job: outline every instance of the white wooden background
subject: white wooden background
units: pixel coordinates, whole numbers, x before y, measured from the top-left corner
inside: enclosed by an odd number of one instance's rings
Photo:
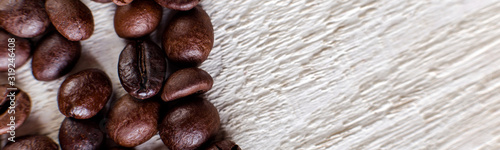
[[[214,77],[215,83],[208,96],[220,112],[223,134],[235,141],[245,150],[298,149],[464,149],[500,149],[500,2],[493,0],[337,0],[204,0],[202,4],[212,20],[215,31],[215,44],[208,60],[200,67],[206,70]],[[113,80],[116,98],[124,94],[117,75],[118,56],[125,44],[114,32],[113,25],[114,4],[103,4],[82,0],[92,9],[97,29],[90,39],[82,42],[84,50],[80,61],[71,73],[92,67],[103,69]],[[58,130],[63,117],[58,110],[56,100],[57,91],[64,78],[50,82],[35,81],[31,73],[31,64],[18,68],[18,86],[28,92],[33,101],[32,114],[23,127],[17,130],[18,135],[37,133],[46,134],[57,141]],[[136,149],[165,149],[159,137],[155,137]]]

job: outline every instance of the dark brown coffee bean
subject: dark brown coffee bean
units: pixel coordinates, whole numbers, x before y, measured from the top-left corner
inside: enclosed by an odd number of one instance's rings
[[[111,0],[92,0],[92,1],[100,3],[109,3],[113,1]]]
[[[63,150],[75,150],[79,149],[92,150],[97,150],[101,145],[104,140],[104,133],[102,133],[97,122],[93,122],[95,121],[90,119],[84,120],[79,120],[67,117],[62,123],[59,132],[59,144]]]
[[[15,142],[10,142],[2,149],[5,150],[58,150],[59,146],[50,138],[46,136],[42,135],[29,135],[31,136],[26,136],[20,137],[15,139]]]
[[[15,136],[15,132],[11,132],[13,131],[24,123],[24,122],[28,117],[30,113],[31,107],[31,101],[29,96],[19,88],[5,84],[0,86],[0,135],[8,133],[12,136]],[[8,88],[13,88],[18,90],[11,90]]]
[[[228,140],[221,140],[223,141],[219,141],[214,143],[205,150],[241,150],[241,148],[232,141]]]
[[[150,99],[145,101],[138,101],[133,98],[128,94],[121,97],[112,107],[108,115],[109,122],[107,122],[106,127],[109,137],[115,141],[118,144],[125,147],[133,147],[143,143],[147,141],[157,133],[157,127],[159,116],[159,109],[160,105],[159,101],[154,99]]]
[[[116,5],[120,6],[124,6],[129,4],[134,0],[112,0]]]
[[[55,27],[63,36],[72,41],[79,41],[87,39],[93,34],[94,28],[94,21],[91,10],[83,3],[79,0],[46,0],[45,7],[50,20]]]
[[[166,62],[164,54],[162,50],[154,43],[148,39],[142,39],[129,42],[120,55],[118,65],[118,72],[121,83],[123,87],[129,94],[135,98],[140,99],[146,99],[151,97],[157,94],[160,90],[163,84],[165,76],[166,66]]]
[[[49,81],[54,80],[70,72],[77,62],[80,57],[81,51],[81,46],[80,42],[70,41],[65,38],[57,32],[53,32],[45,36],[40,42],[36,48],[33,56],[32,65],[32,69],[33,75],[37,80],[44,81]]]
[[[96,69],[88,69],[79,72],[70,76],[62,83],[58,93],[58,104],[60,112],[64,115],[68,117],[72,117],[78,119],[88,119],[96,115],[105,105],[110,98],[112,93],[112,87],[111,82],[108,76],[103,71]]]
[[[201,69],[197,68],[186,68],[177,71],[172,74],[167,80],[164,86],[161,97],[165,101],[169,101],[184,97],[189,95],[203,93],[211,89],[213,84],[213,80],[211,76],[205,71]]]
[[[14,69],[20,67],[25,64],[30,56],[31,47],[30,42],[26,39],[20,38],[9,34],[5,31],[2,29],[0,29],[0,46],[3,50],[0,51],[0,72],[7,72],[9,68],[9,67]],[[11,64],[10,66],[8,65]]]
[[[176,10],[186,11],[191,9],[195,7],[199,2],[201,0],[155,0],[157,3],[164,7]]]
[[[118,6],[115,13],[114,20],[114,27],[116,32],[120,37],[125,38],[137,38],[142,37],[149,34],[155,30],[159,24],[161,20],[162,16],[162,7],[152,0],[137,0],[125,6]]]
[[[177,12],[169,23],[163,35],[163,41],[162,43],[167,55],[168,59],[173,62],[181,65],[188,66],[196,66],[200,64],[206,60],[213,46],[214,40],[214,34],[212,24],[209,17],[205,11],[199,6],[197,6],[191,10],[184,12]]]
[[[199,96],[191,96],[178,101],[167,111],[159,127],[159,133],[162,140],[167,147],[171,150],[189,150],[198,148],[218,132],[220,125],[220,118],[217,109],[210,102]]]
[[[12,34],[21,37],[25,38],[29,38],[40,35],[45,32],[50,23],[49,17],[47,15],[44,8],[44,0],[2,0],[0,3],[0,25],[6,30]]]

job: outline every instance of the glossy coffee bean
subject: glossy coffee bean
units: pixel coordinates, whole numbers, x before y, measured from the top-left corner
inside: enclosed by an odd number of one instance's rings
[[[155,30],[159,24],[161,20],[162,16],[162,7],[152,0],[137,0],[125,6],[118,6],[115,13],[114,20],[114,27],[116,32],[120,37],[125,38],[137,38],[142,37],[149,34]]]
[[[118,144],[125,147],[133,147],[143,143],[147,141],[157,133],[157,127],[159,116],[159,109],[160,105],[159,101],[154,99],[150,99],[143,101],[138,101],[129,95],[128,94],[123,96],[112,106],[108,115],[108,121],[106,127],[109,137]]]
[[[241,150],[241,148],[232,141],[228,140],[221,140],[223,141],[219,141],[214,143],[210,146],[207,148],[205,149],[208,150]]]
[[[129,4],[134,0],[112,0],[116,5],[120,6],[124,6]]]
[[[203,93],[211,89],[213,84],[213,80],[211,76],[205,71],[201,69],[197,68],[186,68],[177,71],[172,74],[167,80],[164,86],[161,97],[165,101],[169,101],[184,97],[189,95]]]
[[[96,115],[105,105],[110,98],[112,93],[112,87],[111,82],[108,76],[103,71],[96,69],[88,69],[79,72],[70,76],[62,83],[58,93],[58,97],[57,97],[59,109],[62,114],[68,117],[72,117],[78,119],[88,119]]]
[[[67,117],[63,121],[60,127],[59,134],[58,139],[59,137],[59,144],[63,150],[69,149],[67,150],[86,149],[91,150],[99,148],[104,140],[105,136],[103,132],[99,129],[99,124],[93,120],[89,119],[83,120],[79,120]]]
[[[163,41],[162,43],[166,53],[169,60],[177,64],[185,66],[196,66],[200,64],[206,60],[213,46],[214,40],[214,34],[212,24],[209,17],[205,11],[199,6],[185,12],[179,12],[173,16],[172,20],[169,23],[163,35]]]
[[[19,37],[28,38],[34,37],[40,35],[45,32],[50,23],[49,17],[45,11],[44,6],[44,0],[2,0],[0,3],[0,26],[12,34]]]
[[[157,3],[164,7],[176,10],[186,11],[191,9],[195,7],[199,2],[201,0],[155,0]]]
[[[0,86],[0,135],[8,133],[10,135],[14,136],[16,132],[10,132],[21,126],[28,117],[30,113],[31,109],[31,101],[29,96],[23,91],[18,88],[5,84]],[[11,90],[8,88],[17,88],[17,90]]]
[[[118,72],[121,83],[123,87],[129,94],[135,98],[140,99],[146,99],[151,97],[155,95],[159,92],[162,87],[165,76],[166,66],[166,62],[164,54],[162,50],[154,43],[148,39],[142,39],[129,42],[125,48],[124,48],[119,57],[118,68]]]
[[[25,136],[17,138],[15,138],[15,142],[10,142],[2,149],[5,150],[58,150],[59,148],[57,144],[50,138],[46,136],[42,135],[32,135],[28,136]]]
[[[68,39],[72,41],[79,41],[87,39],[93,34],[94,28],[94,21],[91,10],[83,3],[79,0],[46,0],[45,7],[50,20],[57,30],[62,35]]]
[[[0,29],[0,46],[3,50],[0,51],[0,72],[7,72],[9,68],[9,67],[14,69],[20,67],[27,62],[27,61],[30,56],[31,47],[30,42],[26,39],[20,38],[9,34],[5,31],[2,29]],[[14,54],[11,53],[13,52]],[[10,66],[8,65],[11,64]]]
[[[70,41],[65,38],[57,32],[53,32],[43,37],[37,47],[33,55],[32,66],[32,72],[35,79],[42,81],[49,81],[54,80],[65,75],[70,72],[77,62],[80,57],[81,51],[81,46],[80,42]]]
[[[208,101],[201,97],[195,96],[190,96],[178,101],[167,111],[159,126],[159,133],[162,140],[167,147],[171,150],[189,150],[198,148],[218,132],[220,125],[220,118],[217,109]]]

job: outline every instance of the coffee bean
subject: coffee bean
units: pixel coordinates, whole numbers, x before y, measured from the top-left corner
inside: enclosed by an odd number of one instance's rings
[[[72,149],[77,150],[77,149],[94,150],[98,149],[101,145],[104,140],[105,136],[103,132],[99,128],[98,123],[91,119],[83,120],[79,120],[67,117],[66,117],[62,123],[59,132],[59,142],[63,150],[69,149],[68,150]]]
[[[18,88],[5,84],[0,86],[0,125],[1,123],[0,130],[0,135],[7,133],[15,128],[17,128],[22,125],[25,120],[27,119],[30,114],[31,108],[31,101],[29,96],[23,91]],[[8,88],[17,88],[17,90],[8,90]]]
[[[109,3],[113,1],[111,0],[92,0],[92,1],[100,3]]]
[[[129,94],[135,98],[140,99],[146,99],[151,97],[157,94],[160,90],[163,84],[166,68],[166,62],[164,54],[162,50],[154,43],[149,39],[139,39],[141,40],[130,41],[127,45],[123,50],[120,55],[118,65],[118,72],[121,83],[123,87]]]
[[[200,64],[206,60],[213,46],[214,41],[214,37],[213,28],[209,17],[205,11],[199,6],[185,12],[179,12],[173,16],[172,20],[169,23],[163,35],[163,41],[162,43],[167,55],[169,60],[180,65],[189,66],[196,66]]]
[[[108,115],[109,122],[107,122],[106,127],[109,137],[115,141],[118,144],[125,147],[133,147],[143,143],[147,141],[157,133],[157,127],[159,116],[159,111],[160,103],[155,99],[150,99],[143,101],[138,101],[129,95],[128,94],[121,97],[112,107]]]
[[[94,30],[94,22],[91,10],[84,4],[79,0],[46,0],[45,7],[50,20],[55,27],[63,36],[72,41],[79,41],[87,39],[91,36]]]
[[[200,0],[155,0],[157,3],[164,7],[171,9],[185,11],[189,10],[193,8],[198,4]]]
[[[210,146],[207,148],[205,149],[208,150],[241,150],[241,148],[232,141],[228,140],[221,140],[223,141],[219,141],[214,143]]]
[[[171,150],[179,150],[196,149],[212,137],[218,132],[220,125],[220,118],[217,109],[210,102],[199,96],[191,96],[177,101],[166,113],[159,126],[160,137],[166,146]]]
[[[44,0],[2,0],[0,3],[0,25],[6,30],[12,34],[18,36],[18,37],[29,38],[40,35],[45,32],[50,23],[49,17],[47,15],[44,8]]]
[[[46,136],[42,135],[32,135],[28,136],[25,136],[17,138],[15,138],[15,142],[10,142],[2,149],[5,150],[58,150],[59,148],[57,144],[50,138]]]
[[[111,82],[108,76],[103,71],[96,69],[88,69],[79,72],[70,76],[62,83],[58,93],[58,104],[60,112],[64,115],[68,117],[72,117],[78,119],[88,119],[96,115],[105,105],[110,98],[112,93],[112,87]]]
[[[7,33],[7,32],[2,29],[0,29],[0,46],[3,50],[0,51],[0,72],[7,72],[9,68],[9,66],[9,64],[13,64],[10,68],[18,68],[25,64],[30,56],[31,47],[30,43],[27,39],[16,37]],[[14,42],[10,42],[10,38],[14,38]],[[12,47],[12,51],[10,50]],[[14,54],[11,53],[13,52]]]
[[[70,41],[65,38],[57,32],[53,32],[43,37],[40,42],[36,48],[33,56],[32,65],[32,69],[33,75],[37,80],[44,81],[49,81],[54,80],[70,72],[77,62],[80,57],[81,50],[81,46],[80,42]]]
[[[116,5],[120,6],[124,6],[129,4],[134,0],[112,0]]]
[[[177,71],[172,74],[167,80],[164,86],[161,97],[165,101],[169,101],[184,97],[189,95],[203,93],[211,89],[213,84],[213,80],[211,76],[205,71],[201,69],[197,68],[186,68]]]
[[[125,6],[118,6],[115,13],[114,20],[114,27],[116,32],[120,37],[125,38],[138,38],[149,34],[154,31],[159,24],[161,20],[162,16],[162,7],[152,0],[137,0]]]

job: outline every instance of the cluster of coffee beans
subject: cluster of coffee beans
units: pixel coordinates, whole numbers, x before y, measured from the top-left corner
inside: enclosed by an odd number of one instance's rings
[[[60,86],[57,97],[58,106],[61,113],[66,116],[60,127],[59,134],[59,144],[62,149],[122,149],[131,148],[146,142],[158,132],[165,146],[172,150],[197,149],[222,150],[240,150],[234,142],[227,140],[216,141],[215,137],[220,127],[220,119],[217,109],[202,94],[211,89],[214,81],[208,73],[197,67],[208,58],[215,39],[209,15],[198,4],[200,0],[112,0],[117,5],[114,20],[114,27],[117,35],[128,42],[120,54],[118,62],[118,73],[121,85],[129,93],[110,103],[113,91],[111,80],[106,73],[98,69],[87,69],[68,76]],[[31,55],[31,47],[35,47],[32,63],[32,72],[35,79],[42,81],[52,81],[69,73],[78,61],[82,48],[79,41],[88,39],[93,33],[94,21],[92,13],[88,7],[79,0],[21,0],[19,1],[0,1],[0,35],[0,47],[6,47],[7,38],[15,37],[17,45],[15,62],[19,66],[25,63]],[[9,142],[3,149],[58,149],[58,145],[48,137],[39,135],[33,135],[17,138],[15,143]],[[14,128],[19,127],[30,114],[31,101],[26,93],[18,89],[15,93],[16,119]],[[165,27],[161,41],[162,48],[152,41],[150,34],[158,29],[162,19],[163,7],[175,10],[175,14]],[[1,85],[0,90],[3,94],[0,100],[0,123],[6,124],[10,121],[8,113],[10,85]],[[0,51],[0,71],[8,71],[8,61],[7,52]],[[0,126],[0,134],[7,134],[11,127]],[[92,0],[101,3],[107,3],[111,0]],[[173,72],[169,72],[166,66],[174,66]]]

